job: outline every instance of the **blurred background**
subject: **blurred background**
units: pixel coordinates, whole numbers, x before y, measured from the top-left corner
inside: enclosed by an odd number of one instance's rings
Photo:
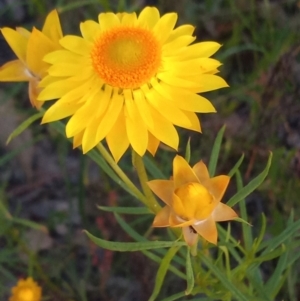
[[[219,161],[217,174],[227,174],[243,153],[245,159],[240,169],[245,183],[264,169],[270,151],[273,151],[273,163],[268,177],[262,186],[246,200],[249,217],[254,233],[259,232],[262,212],[267,216],[266,238],[275,236],[283,231],[291,211],[299,217],[300,175],[300,1],[296,0],[160,0],[81,1],[65,0],[0,0],[0,27],[14,27],[21,26],[31,30],[33,26],[40,29],[48,12],[55,8],[59,11],[64,34],[79,34],[79,23],[87,19],[97,19],[99,12],[112,11],[140,11],[145,5],[157,6],[161,13],[176,12],[180,15],[177,25],[189,23],[195,26],[197,41],[215,40],[223,45],[214,57],[222,62],[220,73],[230,87],[206,95],[217,108],[218,114],[199,115],[203,131],[202,135],[180,129],[181,141],[179,153],[184,154],[187,141],[191,138],[192,157],[191,164],[203,159],[207,164],[216,134],[225,123],[226,129]],[[151,294],[158,265],[149,260],[141,253],[118,253],[96,248],[81,231],[85,228],[95,235],[108,240],[132,241],[118,224],[113,214],[97,210],[96,205],[112,206],[119,204],[126,206],[135,206],[139,203],[111,181],[88,156],[82,156],[81,151],[72,149],[72,144],[50,126],[37,122],[6,146],[6,139],[20,123],[36,112],[29,103],[26,83],[0,83],[0,280],[0,300],[7,300],[12,287],[20,277],[27,277],[29,270],[33,270],[35,278],[43,288],[44,300],[121,301],[146,300]],[[299,261],[291,267],[277,300],[300,300],[299,283]],[[163,238],[165,231],[151,229],[152,216],[128,216],[122,217],[142,235],[152,238]],[[154,160],[167,178],[171,172],[171,158],[176,154],[162,146]],[[161,293],[166,296],[185,289],[185,283],[173,278],[171,274]],[[0,39],[0,66],[15,57],[1,34]],[[132,168],[130,155],[128,153],[119,163],[132,179],[137,180]],[[271,274],[276,261],[266,265],[264,271],[266,276]],[[231,183],[224,202],[235,192],[235,184]],[[232,225],[235,235],[239,237],[240,226]],[[181,300],[191,300],[187,297]]]

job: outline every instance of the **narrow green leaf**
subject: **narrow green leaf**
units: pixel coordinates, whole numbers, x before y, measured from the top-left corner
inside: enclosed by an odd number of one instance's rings
[[[186,296],[185,292],[179,292],[181,293],[177,293],[162,300],[163,301],[173,301],[178,300],[178,299]],[[181,298],[180,300],[182,300]]]
[[[240,301],[249,301],[249,300],[248,296],[244,295],[228,278],[215,264],[211,262],[209,258],[208,259],[204,253],[202,257],[201,256],[202,261],[208,268],[221,282],[227,290],[231,292],[236,299]]]
[[[153,214],[148,208],[144,207],[116,207],[102,206],[98,205],[97,208],[104,211],[108,212],[112,212],[122,214],[132,214],[136,215],[149,214]]]
[[[42,231],[46,233],[48,233],[48,230],[46,226],[42,225],[32,221],[20,218],[12,217],[10,220],[14,223],[24,226],[34,229]]]
[[[258,251],[266,247],[264,251],[263,250],[262,255],[268,254],[268,253],[276,248],[280,245],[284,243],[291,237],[297,233],[300,229],[300,219],[289,226],[282,232],[277,236],[272,239],[268,240],[261,244],[259,249],[258,250]]]
[[[87,235],[94,243],[100,247],[110,250],[114,251],[127,252],[155,249],[160,248],[166,248],[171,247],[182,246],[186,245],[186,243],[181,241],[162,241],[140,242],[117,242],[107,241],[100,238],[98,238],[89,233],[88,231],[84,230],[84,231]]]
[[[262,212],[262,224],[260,232],[258,237],[254,240],[253,247],[253,252],[255,253],[258,248],[260,248],[260,245],[263,240],[265,234],[266,228],[266,218],[264,214]]]
[[[135,240],[138,241],[145,241],[149,242],[146,238],[138,233],[128,224],[117,214],[115,212],[115,217],[117,221],[124,231],[131,237]],[[154,254],[150,251],[144,250],[140,251],[146,256],[155,262],[156,262],[160,264],[162,260],[162,258]],[[176,268],[170,264],[169,268],[174,274],[181,278],[185,280],[186,279],[186,275],[184,274]],[[165,255],[166,252],[162,249],[158,249],[157,252],[162,255]],[[174,258],[179,264],[184,265],[184,261],[180,263],[179,257],[177,260],[176,255]]]
[[[164,280],[171,261],[172,259],[175,255],[179,248],[179,246],[173,246],[168,250],[166,254],[162,260],[156,275],[155,284],[153,292],[148,301],[154,301],[158,295],[160,291]]]
[[[208,166],[210,177],[213,177],[215,174],[216,168],[220,150],[223,137],[225,129],[225,124],[220,130],[218,133],[214,143],[213,148],[211,154],[210,160]]]
[[[153,160],[154,159],[149,158],[148,156],[144,156],[143,159],[144,164],[146,168],[149,173],[150,174],[151,174],[153,178],[158,179],[164,179],[168,178],[164,174],[159,168]]]
[[[234,166],[230,171],[228,174],[229,177],[232,177],[237,171],[242,163],[244,158],[244,154],[242,154],[242,155],[235,165]]]
[[[114,214],[114,215],[117,221],[124,231],[132,238],[136,241],[141,242],[150,242],[145,237],[141,235],[137,232],[127,223],[121,218],[119,214],[115,213]]]
[[[245,245],[245,248],[247,251],[251,249],[253,244],[253,238],[251,229],[246,221],[248,220],[248,216],[246,206],[245,199],[242,199],[239,203],[240,212],[241,218],[234,219],[236,220],[238,219],[243,221],[242,226],[243,237]],[[237,188],[239,192],[243,187],[243,184],[241,175],[239,171],[237,169],[236,176]]]
[[[273,297],[272,300],[274,300],[276,295],[274,293],[278,291],[278,286],[280,285],[280,281],[282,280],[284,272],[288,267],[288,259],[289,253],[286,249],[285,251],[280,257],[276,265],[276,267],[271,276],[267,282],[264,287],[268,294]]]
[[[35,121],[43,116],[44,112],[39,112],[31,116],[20,124],[9,136],[6,142],[7,145],[11,140],[19,135],[25,130]]]
[[[185,155],[185,159],[188,163],[190,162],[191,152],[190,139],[189,137],[186,147]]]
[[[240,190],[227,202],[227,205],[232,207],[233,206],[237,203],[239,202],[247,196],[252,192],[258,187],[260,186],[263,181],[264,181],[268,174],[269,169],[271,165],[272,159],[272,153],[270,153],[267,164],[264,170],[256,177]]]
[[[185,292],[187,296],[188,295],[191,294],[192,291],[194,287],[194,273],[193,271],[191,259],[190,252],[189,248],[187,248],[186,264],[186,268],[187,284],[187,288]]]
[[[153,252],[145,250],[140,251],[146,256],[152,260],[153,261],[158,263],[159,265],[162,261],[162,258],[153,253]],[[169,265],[169,270],[175,274],[177,276],[183,279],[184,280],[186,280],[186,275],[180,271],[175,267],[171,265]]]

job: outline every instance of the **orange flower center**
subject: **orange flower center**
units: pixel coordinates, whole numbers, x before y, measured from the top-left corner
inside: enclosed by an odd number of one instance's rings
[[[18,294],[18,300],[23,301],[32,301],[34,296],[34,291],[33,293],[32,289],[28,288],[23,288]]]
[[[178,188],[174,193],[181,199],[182,205],[185,211],[185,218],[188,220],[194,219],[201,220],[208,218],[212,212],[216,205],[213,197],[205,187],[199,183],[188,183]]]
[[[121,27],[116,27],[104,33],[97,39],[91,52],[92,65],[99,76],[105,83],[115,87],[126,89],[132,89],[137,88],[146,83],[156,74],[161,63],[161,46],[151,31],[141,28],[129,27],[119,26]]]

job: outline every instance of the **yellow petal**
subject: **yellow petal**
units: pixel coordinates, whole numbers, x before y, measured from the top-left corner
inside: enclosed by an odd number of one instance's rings
[[[172,31],[168,39],[167,39],[166,43],[168,43],[178,38],[178,37],[187,35],[191,36],[193,33],[195,29],[195,27],[191,25],[187,24],[188,25],[183,25],[178,27]]]
[[[101,30],[101,31],[105,31],[117,26],[120,25],[120,21],[118,17],[113,13],[107,12],[109,13],[103,13],[99,14],[98,18]]]
[[[174,190],[173,189],[172,200],[171,198],[171,203],[170,207],[174,210],[174,213],[178,216],[186,217],[187,216],[186,211],[186,209],[182,201],[174,192]],[[180,223],[182,223],[181,221]]]
[[[219,61],[211,58],[196,58],[188,60],[184,60],[181,56],[176,56],[178,57],[173,57],[165,58],[163,64],[163,68],[165,71],[169,71],[174,74],[179,75],[185,78],[189,78],[194,75],[193,81],[201,82],[198,78],[201,74],[217,70],[215,69],[222,65]]]
[[[197,242],[198,238],[198,234],[194,232],[192,228],[190,227],[183,227],[182,230],[182,234],[183,232],[184,239],[189,246],[192,246]]]
[[[230,207],[227,205],[223,203],[219,203],[214,210],[212,214],[212,218],[217,222],[222,221],[227,221],[232,220],[237,217],[238,217],[237,213]]]
[[[34,107],[38,109],[43,105],[43,102],[37,100],[38,95],[40,91],[40,88],[38,88],[38,80],[34,78],[33,78],[29,80],[28,90],[29,98],[32,105]]]
[[[123,18],[122,16],[121,24],[124,26],[135,26],[137,23],[137,16],[135,12],[131,13],[124,13]]]
[[[29,38],[27,48],[27,65],[31,72],[40,77],[44,76],[49,66],[46,62],[43,61],[44,56],[48,53],[55,50],[55,45],[50,39],[37,29],[33,28],[32,32]]]
[[[82,148],[83,154],[87,153],[89,151],[97,145],[100,141],[96,139],[96,134],[98,130],[99,122],[96,118],[93,118],[89,123],[87,127],[85,128],[84,133],[82,139]]]
[[[179,148],[178,147],[179,139],[178,134],[172,123],[167,120],[156,110],[151,106],[148,106],[148,110],[149,112],[152,116],[153,124],[149,124],[147,123],[147,127],[148,129],[153,135],[155,137],[162,142],[175,149]],[[146,94],[150,92],[144,91],[145,95]],[[147,122],[147,120],[143,121]]]
[[[64,36],[60,41],[60,44],[65,48],[72,52],[85,56],[85,55],[89,54],[93,44],[84,39],[76,36],[70,35],[66,35],[68,36]]]
[[[113,94],[112,98],[109,101],[108,107],[106,111],[103,114],[100,121],[99,122],[98,130],[96,138],[99,142],[101,140],[107,135],[114,125],[122,110],[124,101],[122,97],[118,94],[117,89],[116,90]],[[105,91],[105,93],[107,92],[109,91]]]
[[[205,90],[204,85],[199,81],[193,81],[182,78],[179,74],[179,76],[167,71],[168,72],[162,72],[157,74],[157,78],[159,78],[162,82],[167,84],[171,86],[174,86],[180,88],[186,89],[191,92],[198,93],[202,90]]]
[[[147,95],[147,99],[152,106],[165,118],[173,124],[186,128],[191,128],[193,127],[190,119],[185,112],[181,110],[174,106],[170,108],[169,102],[162,96],[156,91],[153,88]],[[195,130],[199,129],[199,127],[196,129]],[[140,113],[143,114],[143,112]]]
[[[209,190],[201,184],[193,182],[193,183],[190,182],[181,186],[175,190],[175,195],[180,199],[185,210],[184,214],[178,212],[174,209],[178,215],[183,217],[188,220],[195,219],[199,220],[203,220],[207,218],[212,212],[215,208],[217,204]]]
[[[13,81],[19,82],[20,81],[28,81],[31,77],[29,72],[26,69],[23,63],[19,60],[15,60],[8,62],[0,67],[0,81],[6,82]]]
[[[71,103],[63,103],[58,101],[52,105],[45,113],[42,120],[42,124],[59,120],[72,115],[81,107],[81,104],[77,104],[73,102]]]
[[[193,166],[193,170],[195,173],[197,177],[201,183],[205,181],[210,178],[208,170],[206,166],[202,160]]]
[[[192,168],[191,168],[186,160],[182,157],[178,155],[176,155],[173,161],[173,175],[174,185],[175,189],[179,188],[180,186],[190,182],[194,182],[197,183],[198,179]]]
[[[147,148],[148,142],[148,133],[146,125],[143,121],[140,114],[138,109],[133,100],[131,94],[132,94],[130,90],[124,90],[125,105],[124,109],[125,117],[126,129],[129,141],[133,149],[142,157],[145,153]]]
[[[202,182],[204,186],[206,186],[214,197],[217,202],[220,202],[224,194],[229,183],[230,177],[225,175],[220,175],[207,180]]]
[[[109,148],[116,162],[120,161],[119,160],[127,149],[129,145],[129,142],[127,136],[126,130],[124,113],[122,112],[121,112],[118,118],[113,127],[106,137],[106,140]]]
[[[197,223],[199,224],[193,224],[193,228],[197,231],[197,233],[210,243],[217,244],[217,239],[218,235],[216,226],[215,222],[211,216],[203,221]]]
[[[183,220],[179,219],[177,215],[171,210],[169,218],[169,223],[171,227],[175,227],[179,228],[180,227],[184,227],[192,225],[194,222],[195,224],[195,220],[181,221]]]
[[[202,42],[194,44],[188,47],[187,48],[184,53],[184,57],[183,55],[182,59],[187,59],[203,57],[208,57],[212,56],[215,52],[217,52],[221,45],[215,42],[211,42],[207,41],[209,42]]]
[[[149,108],[148,100],[145,99],[145,95],[142,93],[140,89],[136,89],[138,90],[134,90],[133,92],[135,103],[143,120],[148,126],[149,128],[153,128],[154,126],[154,122],[152,114],[150,112],[148,106]]]
[[[173,55],[178,51],[180,51],[180,48],[185,47],[192,43],[197,38],[189,35],[185,35],[179,37],[164,45],[162,49],[163,55],[169,56],[167,55]]]
[[[84,132],[85,131],[81,131],[81,132],[73,137],[73,147],[74,149],[81,145],[82,144],[82,140]]]
[[[174,185],[173,181],[169,180],[153,180],[146,183],[148,184],[148,185],[153,192],[164,202],[171,207],[173,194],[174,189]]]
[[[170,107],[175,106],[186,111],[199,112],[204,113],[215,112],[215,109],[209,100],[201,96],[191,92],[182,88],[174,87],[162,82],[158,83],[156,79],[151,81],[151,85],[152,83],[154,89],[163,96],[170,102]]]
[[[1,31],[5,39],[18,58],[25,64],[26,64],[26,51],[27,47],[28,39],[18,32],[9,28],[2,28]]]
[[[76,54],[67,50],[56,50],[44,56],[44,61],[49,63],[52,64],[64,62],[64,63],[79,64],[83,62],[86,62],[81,55]]]
[[[16,31],[22,35],[27,39],[28,39],[31,33],[30,31],[22,27],[16,27]]]
[[[99,117],[106,111],[109,104],[110,98],[104,97],[103,98],[104,92],[100,91],[93,95],[93,94],[88,98],[84,104],[81,104],[81,106],[74,114],[70,119],[66,127],[66,131],[67,137],[72,137],[80,132],[89,125],[89,123],[96,119],[99,124]]]
[[[73,89],[76,88],[76,83],[69,81],[64,80],[61,80],[48,84],[46,88],[40,93],[39,98],[39,99],[43,100],[44,99],[54,99],[59,98],[63,96]]]
[[[168,227],[169,225],[169,218],[170,212],[171,210],[169,206],[165,206],[157,213],[152,224],[153,227]]]
[[[181,125],[182,127],[199,132],[201,132],[201,128],[199,119],[197,115],[193,112],[182,111],[186,116],[189,120],[190,124],[190,126],[186,127]]]
[[[148,131],[148,144],[147,149],[152,155],[153,156],[154,156],[157,150],[160,143],[161,142]]]
[[[176,13],[170,13],[163,15],[158,21],[153,28],[153,31],[157,39],[159,40],[161,44],[164,44],[165,42],[169,37],[176,23],[178,17]]]
[[[101,31],[99,24],[97,22],[90,20],[86,20],[88,21],[82,22],[80,23],[80,27],[81,33],[84,39],[88,40],[88,41],[92,42],[100,35]]]
[[[199,93],[201,93],[214,90],[221,88],[228,87],[228,85],[224,79],[218,76],[210,74],[204,74],[199,76],[199,81],[201,84],[201,88],[200,88],[196,91]]]
[[[56,10],[52,10],[47,16],[42,30],[43,34],[44,34],[57,45],[55,46],[58,47],[59,43],[58,44],[59,40],[63,37],[63,35],[58,14]]]
[[[158,21],[160,17],[160,14],[157,8],[153,7],[145,7],[141,12],[138,17],[138,24],[149,29],[152,29]]]
[[[55,77],[70,77],[81,73],[88,72],[90,76],[91,74],[92,76],[92,68],[91,66],[87,66],[84,62],[79,63],[81,64],[71,63],[67,63],[61,62],[55,64],[51,66],[48,70],[49,75]]]

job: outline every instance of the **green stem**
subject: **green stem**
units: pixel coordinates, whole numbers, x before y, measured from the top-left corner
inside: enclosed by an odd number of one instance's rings
[[[139,155],[133,150],[132,153],[133,164],[136,169],[142,189],[147,200],[146,206],[154,213],[157,213],[161,208],[148,185],[147,186],[148,179],[144,164],[141,156]]]
[[[147,199],[141,192],[133,183],[118,165],[109,153],[101,143],[100,142],[97,146],[98,151],[99,151],[102,156],[115,172],[119,177],[133,193],[136,197],[148,207],[148,201]]]

